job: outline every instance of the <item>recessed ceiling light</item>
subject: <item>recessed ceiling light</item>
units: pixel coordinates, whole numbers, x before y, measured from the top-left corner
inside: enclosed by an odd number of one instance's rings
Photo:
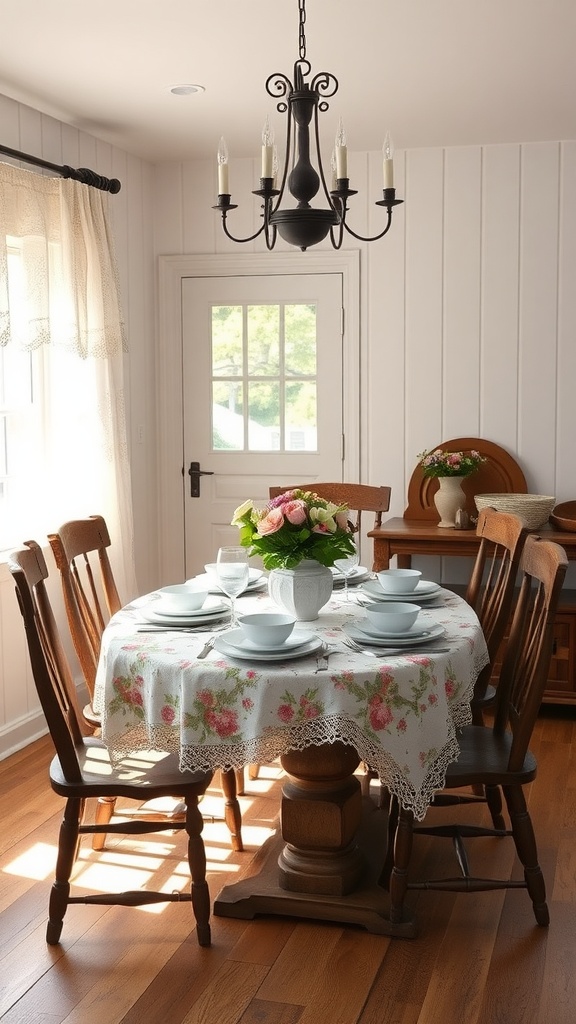
[[[188,95],[196,93],[201,93],[205,91],[205,87],[198,84],[182,84],[170,88],[171,93],[178,95]]]

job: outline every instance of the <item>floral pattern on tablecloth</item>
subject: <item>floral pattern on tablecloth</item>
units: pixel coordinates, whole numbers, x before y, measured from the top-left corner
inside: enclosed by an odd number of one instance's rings
[[[239,661],[212,651],[205,660],[196,659],[209,633],[138,633],[134,612],[120,612],[105,631],[96,687],[96,703],[103,717],[103,736],[114,760],[147,748],[179,752],[182,769],[240,768],[247,763],[271,761],[289,750],[337,740],[354,745],[361,760],[374,769],[393,793],[421,819],[436,789],[442,786],[447,765],[458,755],[457,727],[470,720],[470,700],[477,675],[487,661],[487,651],[476,616],[465,602],[444,590],[437,606],[421,610],[422,620],[445,625],[450,652],[431,656],[424,652],[379,660],[355,653],[343,645],[343,624],[360,619],[362,609],[335,596],[310,626],[331,649],[327,670],[316,654],[281,662]],[[239,603],[247,612],[256,598],[241,598]]]

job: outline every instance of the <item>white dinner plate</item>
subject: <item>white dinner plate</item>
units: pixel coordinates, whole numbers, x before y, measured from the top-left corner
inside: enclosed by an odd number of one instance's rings
[[[205,601],[201,608],[185,612],[163,611],[163,602],[161,597],[154,606],[154,611],[160,616],[164,618],[176,619],[185,618],[193,618],[216,614],[222,612],[229,610],[229,605],[217,597],[209,597]]]
[[[173,626],[177,628],[180,626],[199,626],[217,621],[230,613],[230,608],[222,603],[222,610],[200,614],[194,613],[187,615],[171,615],[157,611],[153,605],[141,612],[144,621],[154,624],[168,627]]]
[[[371,633],[353,624],[345,624],[342,628],[355,642],[379,646],[392,646],[396,647],[411,646],[426,643],[445,635],[446,630],[444,626],[437,624],[431,625],[427,630],[418,629],[416,633],[408,630],[400,636],[396,634]]]
[[[441,585],[435,582],[429,581],[419,581],[415,589],[409,592],[397,593],[388,593],[383,590],[378,580],[368,580],[362,586],[361,591],[374,600],[383,601],[409,602],[413,601],[417,602],[430,600],[436,597],[441,589]]]
[[[234,647],[245,653],[280,653],[296,649],[306,643],[309,643],[316,635],[308,630],[294,630],[290,636],[282,644],[265,647],[255,644],[246,638],[246,636],[241,628],[235,628],[230,630],[226,631],[225,636],[226,642],[230,647]]]
[[[322,648],[322,637],[312,634],[312,639],[295,649],[261,653],[255,649],[249,650],[232,645],[227,642],[226,637],[230,633],[225,633],[216,637],[213,648],[220,653],[232,658],[253,661],[283,661],[306,656]]]

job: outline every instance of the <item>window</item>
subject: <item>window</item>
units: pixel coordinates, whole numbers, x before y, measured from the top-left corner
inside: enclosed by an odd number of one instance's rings
[[[314,304],[281,304],[213,306],[211,324],[212,366],[212,450],[251,451],[317,451],[316,308]]]

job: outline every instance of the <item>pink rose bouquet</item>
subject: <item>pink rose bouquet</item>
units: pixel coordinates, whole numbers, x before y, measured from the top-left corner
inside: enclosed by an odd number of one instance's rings
[[[321,498],[313,492],[296,489],[284,493],[268,502],[263,508],[257,509],[249,499],[236,509],[232,521],[240,530],[240,545],[250,547],[250,555],[261,555],[265,569],[282,568],[292,568],[305,559],[313,559],[330,568],[337,559],[354,553],[353,532],[348,520],[346,504],[337,505]]]

